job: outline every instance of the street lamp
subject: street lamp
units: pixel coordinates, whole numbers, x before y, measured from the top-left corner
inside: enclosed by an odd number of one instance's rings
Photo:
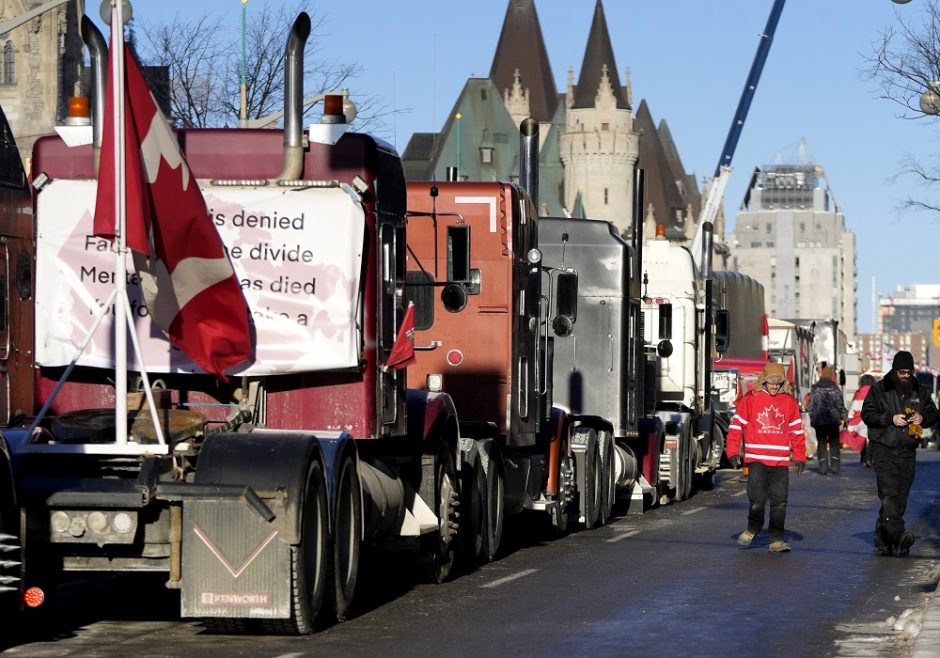
[[[304,109],[322,101],[327,97],[341,95],[343,98],[342,106],[345,123],[350,124],[357,117],[357,107],[349,98],[349,93],[348,89],[344,89],[340,92],[335,92],[331,94],[320,94],[306,98],[301,102]],[[244,127],[249,128],[264,128],[271,125],[284,116],[284,111],[282,110],[273,114],[246,121]]]

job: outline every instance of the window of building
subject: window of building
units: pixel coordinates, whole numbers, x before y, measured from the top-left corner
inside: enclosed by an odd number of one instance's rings
[[[766,233],[769,235],[772,234],[773,230],[773,226],[771,223],[767,223],[765,226]]]
[[[486,88],[482,88],[480,89],[481,95],[481,100],[486,101],[487,99],[487,92]]]
[[[480,156],[480,160],[482,164],[492,164],[493,160],[494,152],[494,147],[479,147]]]
[[[604,188],[604,204],[607,205],[609,196],[608,193],[608,188]]]
[[[3,45],[2,84],[15,84],[15,50],[12,41],[8,41]]]
[[[601,126],[601,130],[604,131],[609,131],[609,122],[602,122]]]

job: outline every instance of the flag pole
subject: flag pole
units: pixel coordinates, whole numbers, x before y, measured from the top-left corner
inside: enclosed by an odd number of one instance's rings
[[[114,47],[112,52],[114,79],[113,90],[115,157],[115,234],[117,239],[115,269],[117,299],[114,304],[115,390],[115,443],[125,446],[128,440],[127,415],[127,318],[125,302],[127,297],[126,286],[126,213],[125,124],[125,91],[123,13],[123,0],[111,0],[111,30]]]

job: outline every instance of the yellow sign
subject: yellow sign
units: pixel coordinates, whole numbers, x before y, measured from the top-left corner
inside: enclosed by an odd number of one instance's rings
[[[936,346],[940,346],[940,318],[935,318],[933,321],[933,344]]]

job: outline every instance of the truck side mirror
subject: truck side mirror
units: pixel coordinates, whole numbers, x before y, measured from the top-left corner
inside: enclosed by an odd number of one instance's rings
[[[471,279],[470,254],[470,227],[466,225],[447,226],[447,282],[470,283]]]
[[[557,277],[556,296],[556,307],[557,311],[553,323],[553,329],[557,336],[569,336],[573,331],[573,326],[577,318],[578,288],[578,274],[574,271],[565,271],[559,273]]]
[[[731,329],[730,325],[731,323],[729,310],[724,309],[716,310],[715,323],[715,349],[719,354],[723,354],[727,352],[730,346]]]

